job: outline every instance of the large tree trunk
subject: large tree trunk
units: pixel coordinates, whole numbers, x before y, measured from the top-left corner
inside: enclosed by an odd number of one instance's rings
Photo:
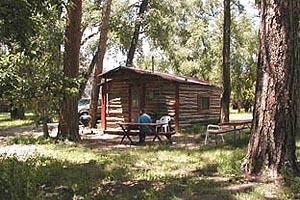
[[[80,85],[80,89],[79,92],[80,96],[83,96],[88,80],[90,77],[93,71],[96,64],[96,62],[98,54],[98,48],[97,50],[94,54],[90,64],[89,65],[86,71],[84,71],[83,76],[83,78],[87,81],[85,81]]]
[[[299,109],[299,82],[300,72],[298,44],[299,2],[294,0],[281,1],[271,0],[263,0],[261,3],[261,17],[259,57],[257,73],[256,98],[253,123],[252,131],[247,153],[242,168],[246,174],[251,174],[260,175],[266,172],[273,178],[277,178],[283,165],[287,163],[291,168],[294,173],[298,173],[295,149],[296,151],[295,138],[299,114],[296,109]]]
[[[104,5],[103,10],[103,18],[101,27],[99,43],[98,50],[98,55],[96,63],[96,66],[93,74],[92,83],[91,98],[90,111],[91,119],[90,123],[90,127],[95,127],[96,125],[96,116],[99,98],[100,87],[101,86],[97,85],[98,81],[98,75],[102,73],[103,69],[103,62],[106,50],[108,35],[109,26],[109,21],[111,9],[112,0],[105,0],[107,1],[103,1]]]
[[[149,0],[143,0],[140,6],[138,17],[138,18],[136,22],[134,31],[133,36],[131,42],[131,43],[127,56],[126,66],[129,67],[133,65],[133,62],[134,56],[138,41],[140,32],[140,28],[142,23],[143,16],[147,8]]]
[[[223,92],[221,100],[221,106],[220,121],[223,122],[228,122],[229,120],[229,116],[230,96],[231,92],[230,77],[230,26],[231,22],[230,5],[230,0],[224,0],[224,15],[223,36],[223,63],[222,67],[223,73],[222,72],[223,82]]]
[[[82,0],[72,0],[67,10],[67,17],[65,37],[65,42],[64,65],[64,74],[67,79],[74,79],[78,77],[79,71],[79,56],[81,36],[81,31],[82,5]],[[78,93],[65,92],[61,105],[60,122],[60,136],[63,138],[67,138],[71,140],[75,141],[80,139],[79,132],[77,107],[78,101]]]

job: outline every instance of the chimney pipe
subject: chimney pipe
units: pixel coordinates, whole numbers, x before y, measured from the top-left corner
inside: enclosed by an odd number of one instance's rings
[[[151,58],[152,62],[152,72],[154,72],[154,58],[153,54]]]

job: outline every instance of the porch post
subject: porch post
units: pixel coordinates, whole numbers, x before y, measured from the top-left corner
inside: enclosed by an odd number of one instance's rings
[[[132,99],[132,95],[131,88],[132,87],[130,83],[128,86],[128,122],[131,122],[131,109],[132,111],[131,107],[132,107],[131,105],[132,101],[131,103]]]
[[[145,93],[146,89],[145,84],[143,81],[140,88],[140,111],[142,107],[143,108],[145,109]]]
[[[105,78],[105,81],[102,87],[101,98],[101,125],[104,131],[105,130],[107,129],[106,111],[107,105],[106,106],[107,102],[107,81]]]
[[[179,83],[176,82],[175,85],[175,120],[174,118],[175,124],[175,131],[178,132],[179,130],[179,110],[180,106],[179,91]]]

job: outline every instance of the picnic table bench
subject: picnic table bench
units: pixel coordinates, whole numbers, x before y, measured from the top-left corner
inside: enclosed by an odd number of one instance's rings
[[[252,120],[235,120],[233,121],[232,121],[220,123],[217,125],[214,124],[210,124],[207,126],[205,138],[205,145],[207,144],[209,135],[220,136],[222,140],[222,142],[224,142],[224,138],[223,135],[225,135],[227,133],[235,133],[234,138],[237,133],[239,135],[243,129],[250,129],[251,127]]]
[[[116,123],[121,127],[122,131],[123,132],[121,132],[123,136],[121,140],[120,144],[122,144],[125,138],[126,140],[126,138],[131,142],[129,143],[133,144],[133,142],[131,138],[132,135],[138,135],[141,126],[148,126],[151,130],[152,131],[148,134],[146,134],[146,137],[150,135],[152,135],[154,136],[153,140],[154,142],[157,138],[160,142],[161,141],[163,140],[159,137],[162,135],[166,137],[170,143],[172,143],[171,136],[176,133],[173,131],[163,132],[165,131],[160,131],[162,126],[166,125],[166,123],[159,122],[157,123],[146,123],[128,122],[118,122],[120,123]]]

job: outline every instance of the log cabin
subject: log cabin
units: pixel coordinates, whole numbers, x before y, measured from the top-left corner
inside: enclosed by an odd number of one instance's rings
[[[154,121],[162,116],[169,115],[172,119],[172,128],[177,132],[191,127],[196,123],[200,122],[217,121],[219,120],[221,90],[217,87],[209,84],[209,82],[200,80],[196,78],[189,77],[170,74],[155,71],[143,70],[138,68],[126,67],[121,66],[106,72],[99,75],[98,80],[101,87],[101,125],[103,130],[113,129],[118,127],[117,122],[135,122],[139,115],[140,109],[144,108]]]

